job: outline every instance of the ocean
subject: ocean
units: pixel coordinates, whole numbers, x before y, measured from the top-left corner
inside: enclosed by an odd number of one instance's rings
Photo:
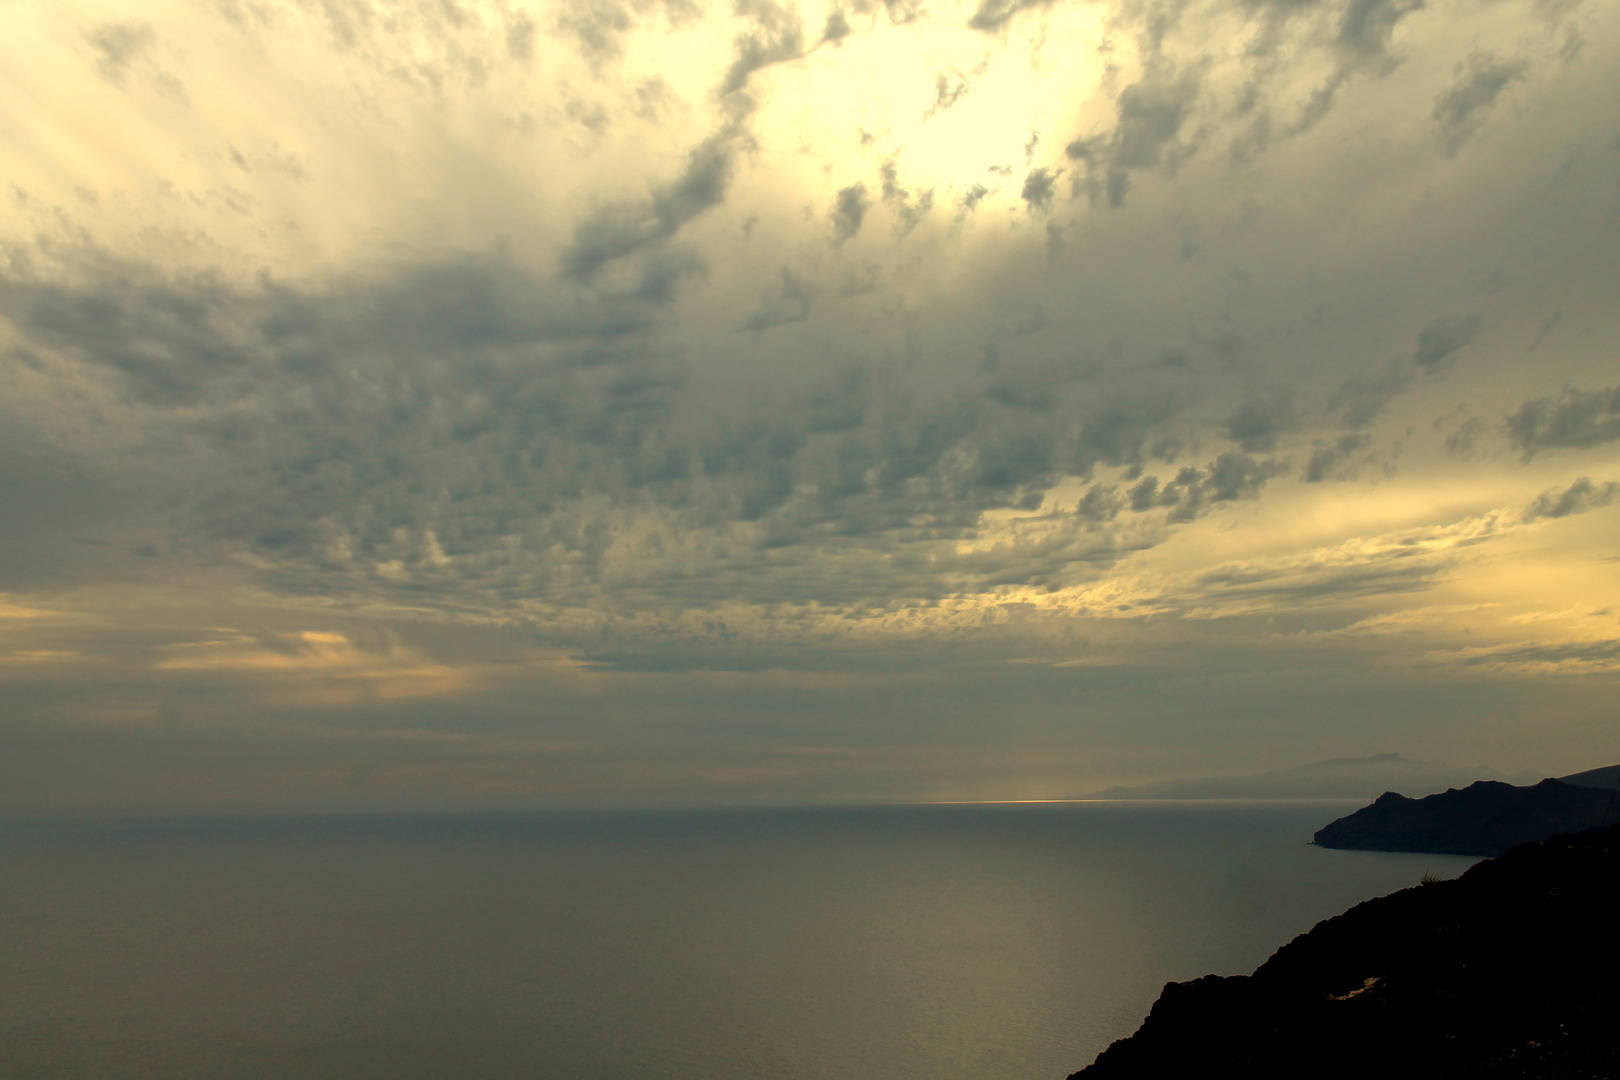
[[[598,814],[400,815],[34,824],[0,826],[0,1078],[151,1080],[575,1078],[579,1080],[1059,1080],[1135,1029],[1166,981],[1250,971],[1285,941],[1362,900],[1416,884],[1425,871],[1455,877],[1474,859],[1322,850],[1307,845],[1313,831],[1354,806],[1344,803],[1069,803]]]

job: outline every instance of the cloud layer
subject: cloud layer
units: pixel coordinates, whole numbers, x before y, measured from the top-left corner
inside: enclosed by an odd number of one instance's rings
[[[112,738],[139,743],[119,799],[157,800],[159,763],[199,739],[275,800],[325,790],[288,760],[390,746],[388,798],[744,799],[1048,792],[1181,767],[1174,745],[1265,756],[1388,750],[1509,762],[1540,709],[1572,725],[1544,753],[1549,770],[1610,746],[1581,704],[1616,668],[1604,536],[1620,471],[1613,254],[1617,240],[1615,52],[1600,4],[1440,8],[1382,0],[1277,4],[690,5],[686,3],[21,5],[4,57],[36,103],[3,113],[10,203],[0,242],[0,585],[0,736],[45,776],[92,766]],[[1370,680],[1366,708],[1325,715],[1279,672],[1278,657],[1323,685]],[[1527,696],[1514,716],[1477,714],[1476,686],[1495,678]],[[1428,695],[1432,719],[1368,719],[1400,694]],[[19,806],[51,801],[40,781],[20,787]],[[717,775],[795,778],[729,789]]]

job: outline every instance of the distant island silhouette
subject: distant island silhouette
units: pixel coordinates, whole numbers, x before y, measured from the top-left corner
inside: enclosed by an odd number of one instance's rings
[[[1286,944],[1251,976],[1213,976],[1167,985],[1136,1034],[1116,1042],[1069,1080],[1151,1080],[1189,1076],[1242,1076],[1248,1080],[1381,1077],[1485,1080],[1620,1077],[1620,826],[1516,846],[1501,857],[1479,863],[1456,880],[1430,882],[1363,903]]]

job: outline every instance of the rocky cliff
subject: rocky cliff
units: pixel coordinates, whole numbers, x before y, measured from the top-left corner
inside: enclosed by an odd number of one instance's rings
[[[1316,845],[1332,848],[1495,856],[1519,844],[1608,824],[1604,816],[1610,813],[1611,792],[1549,779],[1532,786],[1520,787],[1493,781],[1480,781],[1465,787],[1414,800],[1389,791],[1369,806],[1332,822],[1314,835]]]
[[[1480,863],[1456,880],[1426,884],[1366,902],[1286,944],[1251,976],[1210,977],[1168,985],[1137,1033],[1115,1043],[1070,1080],[1144,1080],[1196,1075],[1268,1078],[1530,1078],[1620,1077],[1620,830],[1619,826],[1517,847],[1502,857]]]

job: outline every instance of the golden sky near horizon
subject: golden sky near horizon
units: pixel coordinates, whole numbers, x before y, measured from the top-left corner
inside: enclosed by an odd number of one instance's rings
[[[1588,0],[847,4],[316,0],[9,3],[0,62],[0,722],[0,806],[615,803],[1053,797],[1136,777],[1259,769],[1375,752],[1558,774],[1620,758],[1620,355],[1620,82],[1613,3]]]

